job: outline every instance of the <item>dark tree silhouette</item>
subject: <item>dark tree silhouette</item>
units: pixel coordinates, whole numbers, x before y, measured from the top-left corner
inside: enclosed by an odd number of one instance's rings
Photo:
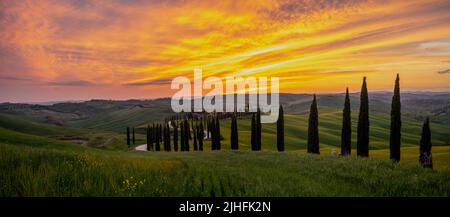
[[[432,154],[431,151],[432,147],[431,138],[431,132],[429,122],[429,118],[427,118],[424,123],[422,129],[422,133],[420,143],[420,152],[419,161],[421,165],[425,168],[433,168]]]
[[[191,124],[189,127],[189,123],[188,121],[188,126],[187,130],[188,132],[187,131],[188,139],[191,140],[192,140],[191,129],[192,128],[193,130],[193,124],[192,126],[193,121],[190,122]]]
[[[189,124],[186,118],[184,121],[184,126],[185,130],[184,128],[185,134],[184,141],[185,151],[190,151],[189,136],[190,135]]]
[[[153,122],[152,127],[152,144],[151,144],[153,152],[154,151],[156,151],[157,134],[157,124],[156,126]]]
[[[280,104],[279,109],[279,114],[277,122],[277,150],[280,151],[284,151],[285,147],[284,140],[284,113],[283,108]]]
[[[261,112],[259,108],[258,107],[256,118],[256,150],[261,150],[261,138],[262,134],[261,119]]]
[[[220,124],[218,116],[216,114],[215,128],[216,134],[215,132],[216,136],[216,148],[217,150],[221,150],[221,144],[220,137],[221,139],[220,130]]]
[[[167,130],[166,130],[167,150],[165,151],[171,151],[171,133],[169,124],[167,122],[166,126]]]
[[[155,151],[160,151],[161,134],[161,125],[159,124],[156,125],[156,131],[157,131],[156,135],[158,136],[156,136]]]
[[[167,151],[167,128],[165,124],[163,126],[163,150],[166,151]]]
[[[184,121],[181,121],[180,124],[180,149],[181,151],[185,151],[185,134],[184,125]]]
[[[312,103],[310,109],[309,122],[308,129],[307,150],[308,153],[320,154],[319,147],[319,142],[318,121],[318,112],[316,99],[316,95],[314,94]]]
[[[193,145],[194,151],[198,151],[198,144],[197,142],[198,138],[197,134],[198,132],[197,123],[196,126],[193,127],[193,132],[192,130],[193,136]]]
[[[390,138],[390,159],[394,161],[394,162],[398,162],[400,161],[400,157],[401,135],[401,124],[402,126],[401,117],[401,111],[400,92],[399,79],[399,75],[398,73],[396,79],[395,83],[394,94],[392,98],[391,111],[391,115]]]
[[[163,143],[163,126],[161,123],[159,126],[159,135],[160,143]]]
[[[210,138],[210,134],[209,121],[210,121],[209,117],[206,117],[204,121],[204,125],[203,126],[205,131],[206,129],[206,138],[208,139]]]
[[[342,124],[341,139],[341,155],[343,156],[350,155],[351,153],[351,137],[352,133],[351,124],[351,110],[349,94],[348,88],[347,87],[346,92],[344,105],[343,114]]]
[[[238,135],[237,120],[235,112],[232,117],[231,128],[231,134],[230,138],[231,148],[233,150],[238,150]]]
[[[256,119],[255,114],[252,114],[251,129],[251,147],[252,151],[256,151],[257,150],[256,139],[257,135],[256,134]]]
[[[173,125],[174,126],[173,139],[174,147],[174,151],[176,151],[177,153],[178,149],[178,125],[175,121]]]
[[[197,134],[198,138],[199,146],[199,151],[203,151],[203,147],[204,133],[203,123],[201,120]]]
[[[366,77],[363,78],[363,83],[361,91],[360,100],[360,105],[358,122],[357,131],[357,155],[363,157],[368,157],[369,155],[369,103],[367,87],[366,81]]]
[[[127,130],[127,144],[128,148],[130,148],[130,144],[131,146],[130,141],[130,129],[128,126],[126,132]]]
[[[211,118],[209,117],[207,117],[206,123],[205,127],[206,125],[207,133],[207,138],[210,139],[212,138],[211,122]]]
[[[146,140],[147,146],[146,150],[149,151],[150,151],[151,136],[150,127],[151,126],[147,125],[146,134]]]
[[[149,143],[150,147],[150,150],[153,151],[154,151],[154,145],[153,145],[155,140],[154,129],[154,124],[152,124],[152,126],[150,128],[150,133],[149,131],[150,135],[150,145]]]

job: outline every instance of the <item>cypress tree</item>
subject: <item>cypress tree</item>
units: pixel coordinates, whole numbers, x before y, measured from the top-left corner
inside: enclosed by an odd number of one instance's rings
[[[152,145],[152,151],[156,151],[156,147],[157,135],[157,124],[156,126],[153,122],[152,129],[152,142],[151,147]]]
[[[189,122],[188,124],[187,119],[185,119],[184,122],[184,126],[185,130],[184,128],[185,133],[184,140],[185,151],[190,151],[189,136],[190,132],[189,131]]]
[[[163,150],[166,151],[167,151],[167,128],[165,124],[162,125],[163,132],[162,136],[163,144]]]
[[[180,124],[180,145],[181,151],[185,151],[185,140],[184,142],[185,138],[184,123],[184,121],[181,121]]]
[[[206,119],[205,125],[206,131],[206,138],[209,139],[210,139],[211,134],[209,133],[211,133],[210,128],[210,119],[209,115]]]
[[[238,136],[237,123],[236,114],[233,114],[232,118],[231,127],[231,134],[230,138],[231,148],[233,150],[237,150],[238,148]]]
[[[153,141],[154,143],[154,151],[156,151],[156,148],[158,140],[158,126],[156,123],[154,126],[154,133],[153,131],[154,137],[153,136],[154,141]]]
[[[211,116],[210,118],[209,125],[210,136],[211,142],[213,139],[213,133],[215,132],[213,132],[215,124],[214,123],[215,119]]]
[[[261,150],[261,138],[262,132],[261,134],[262,129],[261,124],[261,113],[259,108],[258,107],[256,118],[256,150]]]
[[[150,134],[151,136],[150,131],[150,127],[151,126],[147,125],[146,134],[146,140],[147,146],[146,150],[149,151],[150,151]]]
[[[346,92],[344,105],[343,114],[342,124],[341,139],[341,155],[343,156],[352,154],[351,153],[351,133],[352,135],[351,128],[351,110],[349,94],[348,88],[347,87]]]
[[[198,151],[198,147],[197,140],[198,139],[197,132],[198,131],[197,126],[193,128],[193,133],[192,131],[193,135],[193,141],[194,151]]]
[[[175,121],[174,123],[174,128],[173,137],[174,147],[174,151],[176,151],[177,153],[178,149],[178,125]]]
[[[167,133],[166,137],[167,139],[167,151],[171,151],[171,146],[170,142],[171,143],[170,141],[171,137],[171,133],[169,124],[167,122],[166,126],[167,130],[166,134]]]
[[[363,78],[363,83],[361,91],[360,100],[360,105],[358,122],[357,131],[357,155],[363,157],[368,157],[369,155],[369,103],[367,87],[366,81],[366,77]]]
[[[419,161],[421,165],[425,168],[433,168],[432,155],[431,150],[432,146],[431,139],[431,132],[429,124],[429,118],[427,118],[424,123],[422,129],[422,133],[420,143],[420,150]]]
[[[206,137],[208,140],[209,136],[208,123],[209,120],[208,117],[205,117],[204,120],[204,122],[202,126],[205,131],[206,129]]]
[[[165,124],[164,123],[163,130],[163,147],[164,151],[167,151],[167,128]]]
[[[192,128],[193,130],[193,120],[191,120],[191,125],[190,127],[188,122],[188,136],[189,140],[192,140],[191,129]]]
[[[208,136],[208,138],[212,140],[212,136],[213,132],[212,133],[213,127],[212,128],[214,119],[211,117],[209,117],[208,128],[208,133],[209,131]]]
[[[309,121],[308,130],[307,148],[308,153],[320,154],[319,147],[319,142],[318,121],[318,111],[317,106],[316,95],[314,94],[312,103],[310,109]]]
[[[149,135],[150,139],[150,141],[147,145],[151,147],[149,147],[150,151],[154,151],[155,149],[153,147],[153,143],[155,140],[155,136],[154,138],[155,134],[154,135],[155,128],[155,124],[152,124],[151,128],[150,126],[150,131],[147,133],[151,134]]]
[[[235,130],[234,128],[235,134],[235,145],[236,149],[239,149],[239,140],[238,127],[237,118],[235,115],[234,119],[235,117]]]
[[[216,136],[216,148],[217,150],[221,150],[220,131],[220,124],[218,116],[216,116],[215,126]]]
[[[280,104],[279,109],[279,114],[277,122],[277,150],[281,152],[282,150],[283,152],[285,148],[284,141],[284,113],[283,108]]]
[[[231,120],[230,131],[230,142],[231,148],[233,151],[234,147],[234,130],[233,132],[234,128],[234,119],[232,116]]]
[[[203,147],[204,133],[203,122],[200,122],[199,130],[198,133],[199,149],[201,151],[203,151]]]
[[[129,149],[130,147],[130,129],[131,128],[127,127],[127,145]]]
[[[162,125],[158,124],[156,126],[156,136],[155,151],[160,151],[160,147],[161,135],[161,126]]]
[[[256,120],[254,112],[252,115],[251,128],[251,147],[252,151],[256,151],[257,150],[256,139]]]
[[[159,133],[160,137],[159,135],[161,145],[163,142],[163,126],[161,123],[159,126]]]
[[[135,129],[133,126],[132,131],[132,142],[134,146],[135,144]]]
[[[401,135],[401,111],[400,92],[399,79],[399,75],[398,73],[396,79],[395,83],[394,94],[392,98],[391,111],[391,115],[390,138],[390,159],[394,161],[394,162],[398,162],[400,161],[400,157]]]
[[[209,123],[208,121],[208,126],[210,133],[211,146],[211,150],[216,150],[215,145],[215,139],[214,130],[213,126],[215,126],[214,121],[215,119],[214,118],[210,118]]]

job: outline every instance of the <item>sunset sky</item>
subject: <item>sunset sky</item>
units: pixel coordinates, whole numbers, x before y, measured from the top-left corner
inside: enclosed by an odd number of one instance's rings
[[[204,76],[218,76],[223,78],[227,75],[254,76],[279,76],[281,92],[308,93],[343,92],[347,86],[353,92],[359,91],[363,75],[367,77],[369,91],[392,90],[396,72],[400,73],[402,90],[439,91],[450,91],[450,0],[397,1],[379,0],[358,1],[354,0],[315,0],[246,1],[132,0],[98,1],[76,0],[32,1],[0,0],[0,102],[30,102],[62,100],[152,98],[172,95],[170,84],[172,78],[181,75],[192,77],[194,67],[202,67]]]

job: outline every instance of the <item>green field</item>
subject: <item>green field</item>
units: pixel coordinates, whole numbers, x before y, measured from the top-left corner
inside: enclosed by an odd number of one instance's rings
[[[357,158],[353,149],[351,157],[337,157],[330,154],[333,150],[340,152],[341,109],[326,104],[319,107],[319,119],[320,155],[306,154],[306,143],[308,114],[304,110],[288,108],[289,113],[285,115],[285,130],[286,152],[277,153],[275,141],[276,128],[274,124],[263,124],[262,139],[262,152],[250,152],[250,120],[246,118],[238,119],[240,151],[229,151],[230,120],[221,120],[222,151],[210,151],[210,141],[205,141],[205,152],[143,152],[126,147],[125,126],[136,126],[139,133],[149,123],[161,120],[172,113],[161,103],[136,107],[134,100],[129,108],[121,104],[94,101],[80,107],[78,104],[57,106],[49,108],[29,108],[9,109],[0,113],[0,196],[450,196],[450,128],[445,115],[433,115],[431,124],[434,170],[420,168],[418,163],[421,117],[427,112],[408,113],[403,116],[401,162],[397,164],[389,161],[389,114],[378,108],[370,113],[370,158]],[[353,111],[353,148],[356,147],[356,127],[357,113]],[[135,146],[145,143],[145,135],[138,133]],[[299,105],[297,100],[290,105]],[[49,113],[52,117],[49,123]]]
[[[2,187],[0,191],[0,196],[450,196],[450,172],[424,169],[416,165],[396,165],[387,160],[369,159],[361,159],[354,157],[339,158],[327,156],[310,155],[295,151],[282,153],[267,151],[258,152],[240,151],[229,151],[194,153],[140,153],[109,151],[98,152],[87,149],[57,150],[0,144],[0,167],[2,171],[0,178]]]

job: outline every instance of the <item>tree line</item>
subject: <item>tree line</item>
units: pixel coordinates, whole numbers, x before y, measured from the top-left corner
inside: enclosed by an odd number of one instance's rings
[[[211,151],[221,150],[221,140],[224,140],[220,132],[220,119],[231,119],[230,134],[230,144],[232,150],[239,150],[239,145],[238,128],[237,119],[251,114],[251,151],[261,151],[261,112],[258,108],[257,112],[243,114],[238,112],[228,113],[216,113],[205,115],[195,116],[191,113],[182,115],[173,116],[166,118],[164,123],[154,123],[147,126],[146,134],[147,146],[147,151],[161,151],[161,147],[165,151],[179,151],[190,151],[192,142],[193,151],[204,151],[203,145],[205,140],[211,140]],[[369,101],[366,78],[364,76],[360,94],[360,103],[357,127],[356,155],[360,157],[369,157],[369,131],[370,127],[369,116]],[[401,143],[401,109],[399,75],[397,74],[391,106],[390,120],[390,138],[389,142],[390,152],[390,159],[394,162],[399,162],[401,157],[400,151]],[[351,106],[349,92],[347,87],[345,95],[344,106],[342,114],[342,121],[340,155],[343,156],[351,155],[352,147],[352,131]],[[314,93],[310,108],[308,123],[307,148],[307,153],[320,154],[319,141],[319,116],[316,96]],[[428,117],[423,124],[422,129],[422,134],[419,148],[420,150],[419,161],[423,167],[433,168],[431,149],[431,134]],[[284,113],[283,108],[280,104],[279,113],[279,117],[276,124],[277,130],[276,140],[277,150],[281,152],[285,150],[284,129]],[[135,132],[134,128],[127,127],[127,145],[131,148],[131,143],[135,144]]]

